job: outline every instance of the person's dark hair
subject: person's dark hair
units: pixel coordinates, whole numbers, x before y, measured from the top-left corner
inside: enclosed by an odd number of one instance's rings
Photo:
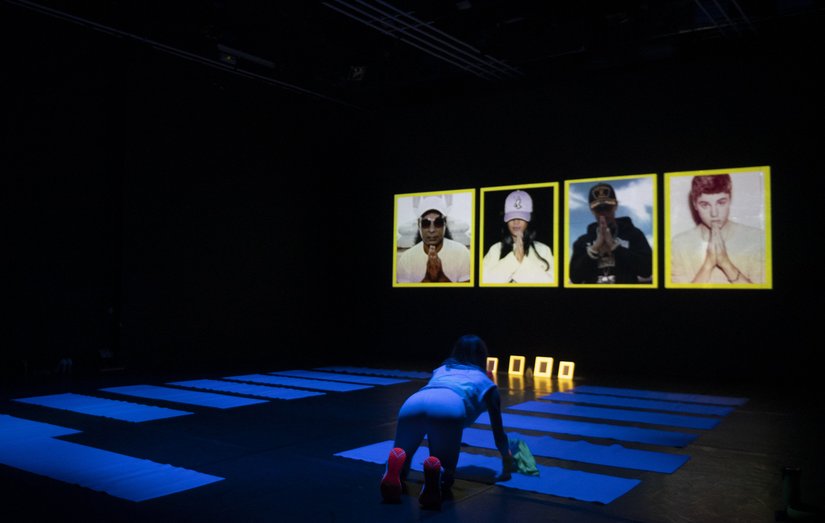
[[[530,222],[528,222],[522,239],[524,246],[525,255],[529,255],[531,248],[536,257],[546,265],[545,270],[550,270],[550,265],[549,261],[540,256],[538,252],[533,245],[536,236],[536,232],[532,227]],[[502,259],[506,256],[513,250],[514,240],[505,223],[501,230],[502,237],[501,242],[500,259]]]
[[[442,215],[439,212],[439,216],[443,217],[445,222],[444,228],[445,226],[444,238],[452,240],[453,238],[449,229],[449,222],[446,216]],[[416,229],[416,235],[413,243],[416,244],[422,241],[423,239],[420,233],[420,220]]]
[[[477,366],[482,370],[486,371],[486,362],[488,355],[488,350],[485,342],[479,337],[475,335],[463,335],[455,343],[449,358],[446,363],[454,363]]]
[[[715,175],[704,175],[694,176],[691,183],[691,190],[688,196],[689,202],[689,207],[694,221],[697,225],[702,223],[700,216],[694,205],[698,198],[704,194],[732,194],[732,181],[729,174],[719,174]]]

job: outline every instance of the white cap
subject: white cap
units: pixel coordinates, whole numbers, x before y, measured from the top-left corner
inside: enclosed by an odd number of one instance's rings
[[[427,196],[420,203],[418,207],[419,211],[418,216],[422,216],[429,211],[434,211],[439,212],[442,216],[446,216],[446,205],[441,197]]]

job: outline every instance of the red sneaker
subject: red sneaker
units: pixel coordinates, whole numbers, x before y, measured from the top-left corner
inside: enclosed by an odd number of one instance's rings
[[[400,478],[400,474],[406,459],[406,454],[403,449],[396,447],[391,450],[387,463],[387,468],[380,484],[380,489],[383,500],[388,503],[401,503],[402,483]]]
[[[429,456],[424,463],[424,485],[419,497],[419,502],[423,508],[430,509],[440,509],[442,501],[441,486],[441,476],[442,472],[440,460],[434,456]]]

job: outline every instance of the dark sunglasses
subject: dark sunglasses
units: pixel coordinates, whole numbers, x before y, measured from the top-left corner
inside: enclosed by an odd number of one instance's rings
[[[425,229],[429,229],[431,225],[436,227],[434,228],[440,228],[444,227],[445,223],[445,219],[443,217],[439,217],[432,220],[425,218],[420,218],[420,226]]]

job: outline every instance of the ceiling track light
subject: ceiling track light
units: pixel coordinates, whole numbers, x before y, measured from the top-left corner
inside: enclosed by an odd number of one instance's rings
[[[719,0],[709,0],[707,7],[704,0],[694,0],[695,3],[705,16],[722,35],[727,36],[726,28],[731,28],[738,34],[742,33],[740,28],[743,24],[747,25],[748,29],[754,32],[756,31],[751,21],[742,9],[737,0],[730,0],[730,4],[732,4],[739,13],[739,20],[733,20]],[[718,12],[718,16],[712,14]],[[711,6],[710,10],[708,6]]]
[[[332,2],[322,2],[325,6],[388,36],[392,37],[441,60],[485,80],[498,80],[518,77],[524,75],[520,70],[484,53],[470,45],[434,27],[432,22],[425,22],[381,0],[332,0]]]

